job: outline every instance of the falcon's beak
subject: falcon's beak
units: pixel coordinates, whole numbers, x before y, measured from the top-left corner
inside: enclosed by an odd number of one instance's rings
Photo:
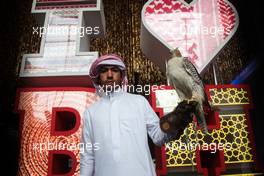
[[[177,48],[176,48],[172,50],[170,50],[171,55],[174,57],[182,57],[181,51],[180,53],[178,46]]]

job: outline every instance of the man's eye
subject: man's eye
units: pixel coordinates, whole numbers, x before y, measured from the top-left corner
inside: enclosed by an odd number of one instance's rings
[[[107,72],[108,69],[106,68],[101,68],[100,70],[100,74],[101,73]]]
[[[115,72],[119,72],[119,69],[117,68],[113,68],[112,71]]]

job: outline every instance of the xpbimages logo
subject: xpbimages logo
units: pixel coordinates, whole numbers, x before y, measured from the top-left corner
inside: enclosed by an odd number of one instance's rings
[[[191,142],[189,143],[185,143],[177,141],[177,142],[174,143],[174,145],[169,144],[171,143],[166,143],[165,146],[166,149],[180,151],[178,150],[184,151],[188,150],[190,151],[201,150],[210,151],[212,153],[216,153],[217,150],[221,151],[222,150],[230,151],[232,148],[232,144],[230,143],[224,143],[226,144],[220,143],[201,143],[203,144]]]
[[[33,35],[36,34],[40,36],[38,37],[41,37],[48,34],[56,36],[67,35],[77,35],[77,33],[79,37],[83,37],[86,35],[99,35],[100,33],[100,29],[98,26],[94,27],[85,27],[69,26],[65,25],[67,26],[51,25],[47,25],[47,27],[33,27]]]
[[[45,138],[44,142],[37,143],[33,143],[32,146],[33,150],[41,152],[45,151],[58,150],[64,150],[75,151],[79,150],[81,152],[79,153],[84,153],[85,149],[86,151],[93,150],[100,150],[100,144],[98,143],[74,143],[76,142],[67,143],[60,141],[56,139],[53,141],[51,141],[47,138]]]
[[[155,85],[148,85],[150,84],[142,85],[117,85],[114,81],[113,85],[100,85],[98,86],[98,90],[100,93],[104,93],[103,92],[107,95],[109,95],[109,93],[115,92],[119,92],[120,90],[125,91],[132,93],[138,93],[148,95],[150,95],[150,92],[154,92],[154,91],[159,89],[160,90],[165,90],[165,86],[167,85],[159,85],[161,86]]]

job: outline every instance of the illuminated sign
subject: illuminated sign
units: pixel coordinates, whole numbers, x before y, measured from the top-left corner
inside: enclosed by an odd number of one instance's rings
[[[91,86],[92,83],[88,74],[91,64],[98,56],[98,52],[94,51],[89,51],[90,45],[90,39],[104,36],[105,30],[105,24],[102,3],[100,0],[33,0],[32,12],[40,26],[33,26],[33,34],[41,37],[40,53],[34,54],[25,54],[22,59],[20,71],[20,78],[25,81],[26,86],[46,87],[44,88],[27,88],[19,89],[16,98],[16,111],[20,113],[20,151],[18,175],[78,175],[80,168],[80,153],[87,147],[91,149],[98,144],[92,144],[85,146],[80,141],[82,129],[82,122],[84,110],[99,99],[94,94],[94,89],[77,87],[80,86]]]
[[[104,36],[105,30],[104,14],[101,1],[81,1],[90,4],[89,8],[83,3],[79,4],[79,1],[50,1],[37,0],[33,1],[32,11],[40,25],[40,26],[33,27],[33,34],[38,35],[43,38],[41,40],[40,52],[37,54],[25,54],[22,60],[20,72],[20,77],[26,81],[27,85],[42,86],[83,86],[92,85],[88,75],[90,65],[98,56],[98,52],[89,52],[90,44],[90,39]],[[65,6],[60,6],[65,3]],[[68,5],[73,4],[73,7]]]
[[[144,54],[155,63],[156,63],[164,73],[166,69],[165,66],[166,61],[170,56],[169,51],[178,47],[184,57],[188,57],[190,60],[196,67],[199,73],[202,73],[206,67],[213,59],[231,38],[233,36],[237,29],[239,21],[237,13],[233,5],[226,0],[193,0],[188,3],[183,0],[149,0],[142,9],[141,42],[141,48]]]
[[[240,174],[242,173],[252,175],[262,174],[257,172],[261,170],[257,159],[253,132],[250,120],[250,115],[249,110],[253,108],[250,90],[247,85],[208,85],[204,87],[208,98],[221,110],[218,112],[213,112],[206,116],[209,135],[204,135],[199,129],[196,134],[192,123],[187,127],[188,135],[186,136],[181,136],[180,139],[167,143],[164,147],[155,149],[157,170],[158,175],[165,175],[169,172],[178,175],[190,175],[196,173],[204,175],[225,175]],[[169,86],[164,87],[151,92],[150,101],[151,104],[156,113],[161,117],[171,109],[173,102],[177,106],[177,96],[175,96],[174,90]],[[168,94],[174,97],[175,101],[172,101]]]
[[[84,110],[99,99],[96,97],[93,89],[85,88],[25,88],[18,90],[17,98],[16,111],[20,113],[20,155],[18,175],[75,175],[79,173],[80,167],[79,165],[80,159],[79,153],[84,149],[80,142],[80,138],[82,130],[82,122]],[[96,147],[94,143],[87,147]]]
[[[34,0],[33,7],[34,8],[38,10],[50,9],[69,8],[79,8],[96,7],[97,5],[97,0],[38,0]]]

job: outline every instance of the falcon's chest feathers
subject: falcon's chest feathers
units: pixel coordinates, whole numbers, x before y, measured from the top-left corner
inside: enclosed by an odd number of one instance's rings
[[[188,74],[184,66],[184,59],[186,58],[180,57],[172,57],[168,62],[167,72],[167,76],[172,86],[177,90],[177,89],[183,91],[187,97],[191,96],[191,90],[193,86],[193,82],[192,78]]]
[[[181,57],[175,57],[171,58],[168,62],[167,73],[170,75],[168,76],[176,77],[173,79],[178,79],[186,74],[185,72],[186,72],[183,66],[183,58]]]

